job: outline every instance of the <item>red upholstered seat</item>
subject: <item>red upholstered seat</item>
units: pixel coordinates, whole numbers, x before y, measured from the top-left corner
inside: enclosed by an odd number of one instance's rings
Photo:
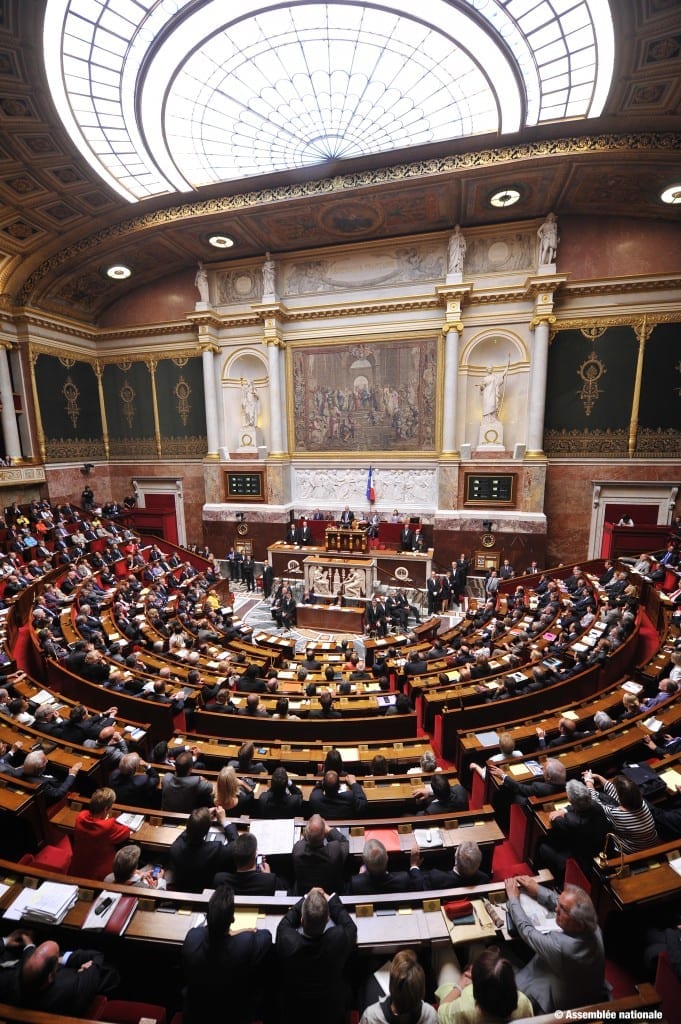
[[[582,888],[587,894],[591,895],[591,883],[575,859],[569,858],[566,862],[565,868],[564,881],[564,885],[572,884]]]
[[[661,1008],[665,1020],[669,1021],[678,1020],[679,1008],[681,1004],[681,981],[672,967],[667,952],[662,952],[658,958],[655,982],[655,988],[661,999]]]
[[[47,871],[59,874],[68,874],[72,857],[72,848],[68,837],[64,837],[57,845],[46,845],[37,854],[26,854],[20,859],[19,863],[41,867]]]
[[[90,1019],[109,1022],[112,1024],[138,1024],[141,1018],[146,1018],[154,1021],[158,1024],[166,1024],[166,1009],[158,1005],[131,1000],[110,1000],[105,997],[98,997],[95,1001]]]

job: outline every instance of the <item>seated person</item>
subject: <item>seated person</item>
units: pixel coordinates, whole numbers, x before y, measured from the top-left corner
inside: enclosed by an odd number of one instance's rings
[[[512,964],[501,953],[497,947],[491,946],[479,954],[455,984],[446,980],[448,973],[455,975],[458,962],[451,971],[440,970],[439,985],[435,995],[439,998],[438,1021],[442,1024],[472,1024],[512,1020],[533,1016],[532,1004],[526,995],[518,990]]]
[[[77,814],[73,838],[73,856],[70,869],[71,874],[76,876],[101,880],[112,870],[117,845],[129,839],[132,830],[126,825],[120,824],[111,814],[116,794],[112,788],[102,788],[95,791],[90,800],[89,808]]]
[[[393,958],[390,968],[389,989],[388,996],[367,1007],[361,1017],[360,1024],[392,1024],[404,1021],[410,1024],[437,1024],[438,1017],[434,1008],[424,1001],[425,993],[425,975],[413,949],[407,949],[398,952]]]
[[[116,988],[120,980],[117,971],[105,964],[103,953],[90,949],[79,949],[62,954],[59,945],[54,941],[45,941],[39,945],[27,949],[21,963],[12,970],[11,982],[15,991],[5,996],[7,1002],[33,1010],[72,1016],[84,1016],[96,996],[109,994]]]
[[[610,782],[602,776],[588,771],[584,773],[584,780],[592,798],[600,803],[610,824],[610,829],[616,834],[625,854],[647,849],[659,843],[659,838],[652,813],[649,806],[643,799],[641,791],[637,784],[624,775],[618,775]],[[600,792],[596,791],[595,784],[600,787]]]
[[[140,847],[135,844],[127,844],[119,849],[114,856],[113,869],[103,880],[107,884],[113,882],[118,884],[162,890],[166,889],[165,873],[164,869],[150,865],[140,868],[139,864],[141,853]]]
[[[253,832],[240,833],[233,845],[234,871],[220,872],[215,876],[214,884],[216,888],[225,883],[229,884],[236,895],[271,896],[278,890],[286,890],[286,884],[282,882],[273,874],[264,856],[259,857],[257,853],[257,838]]]
[[[444,774],[435,774],[432,779],[430,785],[422,790],[415,790],[414,794],[417,799],[428,800],[430,796],[435,797],[428,802],[425,808],[418,813],[424,814],[435,814],[453,811],[463,811],[468,810],[469,802],[467,792],[461,784],[455,782],[453,786]]]
[[[420,857],[418,847],[414,846],[411,853],[411,871],[388,871],[388,853],[383,843],[377,839],[370,839],[365,842],[362,857],[363,863],[359,873],[351,877],[348,890],[351,895],[370,895],[378,893],[402,893],[410,891],[419,891],[424,888],[422,875],[418,867]]]
[[[423,886],[425,890],[447,889],[465,886],[485,884],[490,881],[490,875],[480,870],[482,859],[482,852],[477,843],[470,841],[464,841],[456,848],[453,871],[444,871],[438,868],[433,868],[423,873]]]
[[[208,905],[205,925],[191,928],[185,937],[182,949],[182,968],[186,984],[182,1017],[184,1024],[201,1024],[216,1019],[216,1009],[223,1005],[228,1007],[229,1020],[239,1024],[261,1017],[262,1011],[262,996],[269,974],[269,961],[272,950],[272,939],[268,929],[251,929],[230,933],[234,917],[234,893],[228,885],[221,885],[212,893]]]
[[[567,885],[560,895],[538,884],[535,878],[527,876],[506,879],[509,912],[522,940],[534,951],[534,956],[516,975],[516,984],[531,1000],[538,1013],[549,1013],[557,1009],[564,1010],[602,1001],[607,998],[605,983],[605,957],[603,939],[593,904],[589,896],[577,886]],[[543,934],[525,913],[519,899],[521,889],[547,909],[555,911],[558,930]]]
[[[339,776],[336,771],[326,771],[322,783],[317,785],[312,791],[309,798],[309,808],[310,814],[319,814],[328,819],[335,820],[362,816],[366,808],[367,800],[363,788],[357,781],[354,775],[349,774],[345,775],[345,786],[342,792]]]
[[[565,808],[552,810],[549,815],[551,827],[538,847],[536,864],[551,870],[558,884],[562,883],[567,860],[573,857],[588,876],[591,872],[593,859],[602,848],[609,825],[602,807],[592,799],[586,786],[580,780],[572,779],[566,783],[566,792],[569,802]]]
[[[226,822],[225,810],[220,807],[214,809],[214,820],[219,828],[223,831],[226,842],[208,841],[207,837],[211,826],[211,811],[206,807],[200,807],[190,813],[185,830],[173,843],[168,852],[168,867],[173,889],[190,892],[201,892],[205,888],[211,888],[216,874],[221,871],[232,870],[234,866],[233,848],[237,835],[235,825]]]
[[[302,811],[302,792],[289,778],[284,767],[279,765],[272,774],[269,789],[259,795],[255,805],[256,815],[261,818],[283,819],[298,817]]]

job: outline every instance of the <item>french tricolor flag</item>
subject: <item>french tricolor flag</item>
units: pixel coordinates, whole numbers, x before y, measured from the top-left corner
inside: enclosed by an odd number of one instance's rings
[[[369,466],[366,490],[366,498],[369,503],[374,503],[376,499],[374,484],[374,468]]]

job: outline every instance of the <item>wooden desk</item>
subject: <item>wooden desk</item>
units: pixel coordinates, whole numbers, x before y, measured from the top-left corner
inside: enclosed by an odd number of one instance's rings
[[[296,611],[297,625],[303,628],[313,628],[323,632],[336,632],[356,634],[362,634],[364,630],[364,608],[340,607],[336,605],[306,604],[299,604]]]

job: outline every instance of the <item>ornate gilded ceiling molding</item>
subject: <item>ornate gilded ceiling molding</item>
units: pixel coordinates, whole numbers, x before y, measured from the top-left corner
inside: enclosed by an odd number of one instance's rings
[[[653,153],[681,151],[681,136],[674,132],[664,133],[649,132],[644,133],[605,133],[593,136],[575,136],[563,139],[544,140],[478,151],[455,153],[444,157],[370,169],[350,174],[289,184],[261,190],[215,197],[195,202],[174,205],[136,217],[131,217],[98,231],[55,253],[34,270],[22,285],[17,300],[20,305],[25,303],[44,277],[76,258],[86,262],[90,251],[106,242],[124,239],[129,243],[135,234],[185,220],[235,212],[294,200],[318,197],[341,192],[346,195],[356,190],[384,186],[388,184],[460,173],[473,169],[493,167],[497,170],[506,162],[515,166],[520,162],[551,158],[562,159],[580,154]]]
[[[652,278],[613,279],[607,282],[582,282],[568,283],[563,287],[563,298],[578,298],[594,296],[617,294],[628,294],[646,291],[681,290],[681,276],[663,276]]]

